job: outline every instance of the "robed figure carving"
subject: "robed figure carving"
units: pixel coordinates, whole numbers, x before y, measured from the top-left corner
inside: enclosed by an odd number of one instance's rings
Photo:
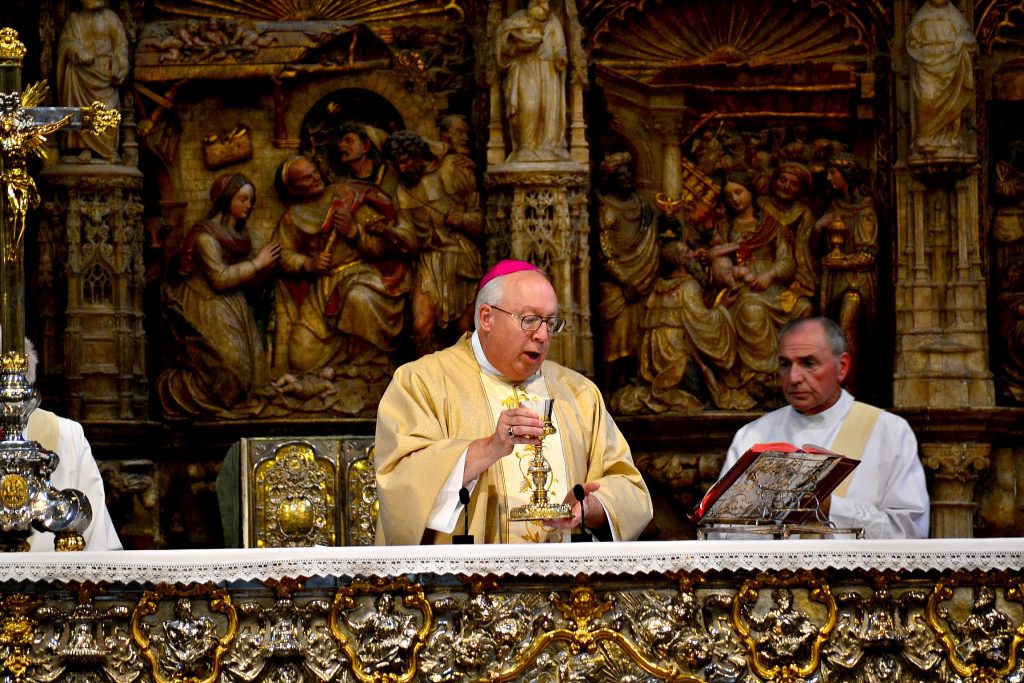
[[[975,95],[972,55],[976,48],[976,40],[966,19],[949,0],[927,0],[911,19],[907,34],[907,51],[912,60],[910,76],[914,106],[914,152],[925,155],[958,156],[963,154],[962,122],[964,111],[971,105]]]
[[[497,41],[497,63],[504,73],[504,91],[505,109],[511,140],[512,151],[507,161],[561,160],[569,158],[565,140],[566,112],[565,74],[567,63],[567,53],[564,33],[559,18],[551,13],[548,0],[530,0],[528,8],[517,12],[503,21],[499,27]]]
[[[61,35],[58,50],[57,79],[57,92],[61,106],[86,107],[97,101],[114,110],[119,108],[119,87],[128,76],[130,68],[128,42],[124,27],[118,15],[107,7],[107,0],[82,0],[82,10],[71,13]],[[76,161],[113,162],[117,160],[118,129],[115,127],[101,134],[65,132],[65,143],[69,152],[80,152]]]

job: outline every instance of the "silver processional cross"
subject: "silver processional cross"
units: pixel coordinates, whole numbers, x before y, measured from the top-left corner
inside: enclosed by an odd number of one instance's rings
[[[45,81],[21,90],[21,64],[26,50],[13,29],[3,27],[0,31],[0,324],[0,512],[0,551],[28,550],[28,539],[33,529],[54,533],[56,550],[83,550],[84,534],[92,519],[90,502],[82,492],[74,489],[55,490],[49,479],[60,457],[25,437],[29,416],[39,403],[39,395],[27,380],[28,361],[24,350],[25,312],[24,241],[27,211],[39,203],[38,191],[26,165],[31,156],[45,157],[46,137],[61,128],[98,133],[120,122],[120,114],[97,102],[88,108],[39,107],[47,92]]]

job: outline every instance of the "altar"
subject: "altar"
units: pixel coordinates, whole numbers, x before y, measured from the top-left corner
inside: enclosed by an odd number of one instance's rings
[[[1024,539],[962,540],[930,541],[808,540],[764,541],[705,541],[427,547],[357,547],[9,554],[1,556],[0,666],[7,680],[220,681],[828,681],[1015,681],[1021,674],[1017,651],[1024,634]]]

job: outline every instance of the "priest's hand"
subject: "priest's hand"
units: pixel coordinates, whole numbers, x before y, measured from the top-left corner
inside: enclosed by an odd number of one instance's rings
[[[600,487],[600,482],[589,482],[582,485],[585,493],[581,511],[581,503],[577,501],[572,491],[568,492],[563,502],[572,505],[573,518],[549,520],[546,523],[553,527],[560,529],[572,529],[580,525],[582,516],[585,513],[586,529],[592,529],[603,528],[607,523],[606,513],[602,504],[590,494],[597,491]]]
[[[544,432],[544,423],[537,412],[525,407],[518,407],[504,410],[500,414],[494,431],[491,435],[472,442],[467,450],[463,481],[464,486],[475,480],[494,463],[512,452],[517,444],[538,445]]]

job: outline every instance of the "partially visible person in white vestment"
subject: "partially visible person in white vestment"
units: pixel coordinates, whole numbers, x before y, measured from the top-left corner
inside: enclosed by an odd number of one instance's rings
[[[105,493],[101,475],[82,427],[78,422],[58,416],[51,412],[37,408],[30,416],[25,434],[25,439],[39,442],[43,447],[56,453],[60,458],[59,463],[50,478],[51,485],[58,490],[72,488],[80,491],[86,495],[92,508],[92,521],[84,533],[86,551],[121,550],[122,546],[105,504]],[[31,551],[53,551],[55,535],[34,530],[29,540]],[[29,367],[26,379],[34,386],[38,359],[35,349],[26,338],[26,353]]]
[[[506,259],[483,276],[475,303],[475,332],[467,334],[453,346],[399,367],[379,404],[375,440],[376,475],[380,505],[376,543],[396,545],[452,542],[452,534],[462,534],[468,514],[469,531],[478,543],[560,542],[569,540],[570,532],[584,521],[587,530],[606,540],[634,540],[653,516],[652,501],[623,436],[606,409],[599,389],[583,375],[546,359],[552,338],[567,324],[558,315],[558,298],[548,277],[530,263]],[[538,413],[520,405],[523,400],[554,397],[553,421],[557,431],[543,440],[544,454],[551,466],[549,502],[571,504],[572,519],[548,521],[508,521],[508,509],[529,502],[532,490],[526,469],[545,426]],[[463,488],[470,494],[467,514],[458,496]],[[582,509],[572,490],[578,485],[585,493]]]
[[[796,319],[783,326],[778,334],[779,376],[787,406],[769,413],[739,429],[731,444],[722,471],[723,475],[753,444],[785,442],[801,447],[811,443],[860,460],[845,486],[841,485],[822,505],[831,522],[841,528],[863,528],[866,538],[924,538],[928,537],[930,503],[916,438],[908,423],[901,417],[856,401],[841,385],[850,368],[850,356],[845,350],[844,333],[834,322],[826,318]],[[848,422],[852,424],[845,432],[842,428]]]

